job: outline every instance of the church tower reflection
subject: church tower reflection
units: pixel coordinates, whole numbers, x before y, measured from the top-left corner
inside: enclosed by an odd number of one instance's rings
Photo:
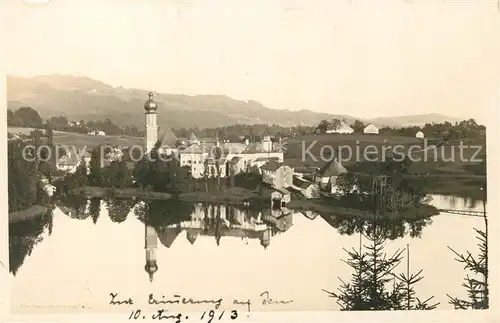
[[[149,225],[145,224],[145,254],[146,258],[145,271],[148,273],[150,282],[152,282],[154,274],[158,269],[156,251],[158,243],[157,244],[158,239],[157,234],[155,228]]]

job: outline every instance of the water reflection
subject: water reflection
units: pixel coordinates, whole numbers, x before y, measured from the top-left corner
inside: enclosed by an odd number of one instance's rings
[[[11,271],[15,276],[12,299],[15,304],[54,303],[54,296],[46,294],[47,287],[59,283],[63,275],[70,280],[86,280],[94,291],[104,295],[112,291],[142,295],[155,288],[172,288],[179,292],[196,294],[199,290],[189,286],[210,285],[203,276],[210,275],[217,284],[213,288],[227,295],[234,295],[234,281],[241,275],[250,275],[260,268],[268,266],[274,269],[270,274],[253,276],[253,284],[245,284],[250,293],[259,293],[265,290],[294,294],[301,309],[332,309],[331,299],[326,299],[322,288],[338,288],[337,277],[348,278],[352,271],[338,260],[347,258],[341,247],[359,246],[359,232],[370,236],[369,223],[355,218],[333,218],[327,222],[320,214],[307,210],[299,214],[285,208],[278,209],[244,208],[225,205],[195,204],[179,201],[149,201],[74,198],[59,200],[53,216],[48,216],[39,220],[10,225],[10,245]],[[443,214],[427,220],[405,222],[392,220],[379,223],[380,230],[387,239],[387,250],[391,252],[410,243],[412,247],[412,262],[418,267],[425,269],[426,277],[418,288],[422,295],[434,295],[444,308],[447,300],[445,293],[460,296],[463,268],[456,264],[446,245],[452,246],[458,250],[468,250],[475,242],[468,234],[478,218]],[[60,283],[66,297],[76,302],[84,298],[84,294]],[[439,208],[452,208],[448,197],[434,196],[433,204]],[[467,208],[464,199],[456,199],[456,209]],[[121,243],[110,243],[110,234],[122,237]],[[188,283],[177,278],[187,274],[191,277]],[[283,272],[294,284],[283,282]],[[303,263],[311,264],[315,275],[310,275],[310,268]],[[128,281],[134,281],[134,287],[127,285]],[[94,306],[105,306],[95,300]],[[433,257],[427,256],[430,249]]]
[[[18,271],[23,264],[27,256],[31,255],[33,250],[36,245],[43,241],[43,234],[46,230],[51,236],[53,228],[53,209],[51,208],[43,215],[37,218],[9,224],[9,250],[10,272],[14,275],[16,275]]]
[[[222,238],[240,238],[243,244],[248,244],[249,239],[257,239],[265,250],[270,244],[272,237],[288,230],[293,224],[293,212],[285,208],[269,210],[258,212],[227,205],[193,204],[180,201],[154,201],[150,202],[141,202],[136,205],[134,212],[139,219],[144,222],[145,230],[145,248],[146,260],[145,269],[149,276],[149,280],[153,281],[154,274],[159,270],[156,254],[158,239],[163,247],[170,248],[176,239],[185,231],[187,240],[193,245],[197,240],[199,236],[213,237],[217,246],[221,244]]]

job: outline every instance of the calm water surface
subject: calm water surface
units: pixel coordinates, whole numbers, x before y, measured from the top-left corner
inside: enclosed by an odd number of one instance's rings
[[[13,311],[51,311],[54,304],[60,304],[58,311],[121,310],[129,312],[138,307],[147,307],[148,294],[153,293],[158,300],[163,296],[172,299],[175,294],[186,298],[203,299],[223,298],[225,307],[232,308],[233,299],[252,301],[252,311],[271,310],[326,310],[339,309],[333,299],[327,297],[322,289],[335,291],[339,286],[339,278],[350,280],[351,270],[341,259],[346,259],[345,249],[359,248],[360,234],[355,232],[355,225],[346,221],[330,224],[316,214],[274,211],[280,220],[273,220],[270,210],[258,212],[226,206],[217,207],[179,203],[173,207],[160,203],[149,205],[128,201],[108,202],[81,200],[69,203],[59,203],[45,220],[11,227],[10,245],[11,249],[12,292],[11,303]],[[425,278],[415,287],[421,300],[434,295],[436,301],[441,302],[440,309],[449,309],[447,293],[456,296],[465,296],[461,284],[465,274],[462,265],[454,261],[454,256],[447,246],[461,252],[467,250],[477,252],[474,228],[484,229],[483,218],[441,214],[431,219],[412,224],[390,223],[386,229],[391,237],[384,248],[389,252],[410,245],[410,271],[422,270]],[[432,203],[439,208],[483,210],[482,202],[472,203],[459,198],[434,196]],[[109,307],[110,293],[117,293],[124,299],[131,297],[137,306]],[[294,300],[290,305],[261,305],[263,291],[268,291],[272,300]],[[157,270],[151,277],[146,270],[146,253],[157,260]],[[400,271],[406,272],[406,264],[400,266]],[[207,305],[196,307],[201,311],[206,309]],[[218,223],[214,214],[221,214]],[[246,306],[235,306],[243,311]]]

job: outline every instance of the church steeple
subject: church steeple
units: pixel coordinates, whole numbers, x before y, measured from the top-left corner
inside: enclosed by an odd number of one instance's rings
[[[149,94],[149,99],[145,102],[144,107],[145,111],[145,124],[146,132],[145,130],[146,135],[145,142],[146,153],[149,153],[156,143],[158,139],[158,135],[157,114],[158,105],[153,99],[153,94],[151,91]]]

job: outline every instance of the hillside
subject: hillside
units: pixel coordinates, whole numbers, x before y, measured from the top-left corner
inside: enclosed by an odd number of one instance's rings
[[[109,117],[116,125],[123,127],[128,125],[143,126],[143,113],[142,106],[148,94],[148,90],[116,87],[89,78],[60,75],[46,75],[30,78],[8,76],[7,81],[8,109],[16,109],[22,106],[30,106],[37,110],[43,118],[63,115],[72,120],[102,120]],[[352,116],[319,113],[308,110],[293,111],[272,109],[252,100],[247,101],[237,100],[221,95],[201,95],[191,96],[179,94],[169,94],[161,93],[155,97],[159,104],[159,125],[176,128],[185,127],[211,128],[240,123],[249,124],[279,124],[284,126],[309,125],[316,125],[323,119],[344,119],[351,124],[356,118]],[[421,123],[448,120],[452,121],[456,119],[438,115],[415,116],[388,118],[381,118],[372,121],[362,120],[364,122],[372,122],[378,125],[406,125],[407,120],[413,121],[417,120]]]

